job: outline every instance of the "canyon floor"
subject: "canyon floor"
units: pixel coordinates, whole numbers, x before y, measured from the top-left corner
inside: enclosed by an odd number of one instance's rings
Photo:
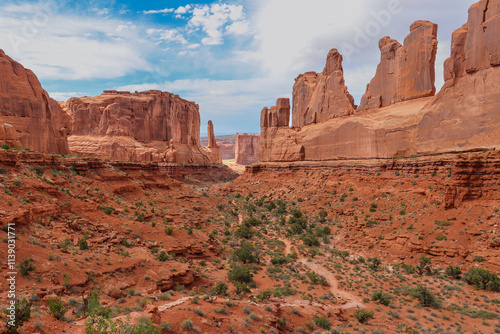
[[[18,331],[24,333],[106,333],[97,329],[136,324],[133,333],[500,333],[500,295],[495,287],[485,290],[463,279],[471,268],[483,268],[495,273],[500,272],[500,246],[498,186],[500,153],[493,151],[374,161],[348,161],[309,163],[256,164],[239,174],[223,165],[123,163],[0,150],[0,218],[2,222],[2,273],[7,271],[8,224],[15,224],[17,269],[16,290],[31,304],[31,317]],[[0,284],[2,306],[7,304],[7,274]]]

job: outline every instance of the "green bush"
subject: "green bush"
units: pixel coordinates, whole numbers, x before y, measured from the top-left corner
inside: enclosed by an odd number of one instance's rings
[[[165,262],[168,260],[170,260],[170,257],[166,251],[164,251],[160,252],[157,256],[156,259],[160,261]]]
[[[373,301],[377,301],[381,304],[387,306],[389,306],[391,298],[392,300],[393,296],[387,293],[377,291],[373,293],[372,298]]]
[[[7,333],[18,333],[18,329],[24,325],[22,324],[29,320],[31,316],[31,305],[26,298],[21,299],[16,298],[14,306],[14,314],[15,318],[13,326],[11,322],[13,320],[8,317],[6,318],[7,324]],[[5,307],[4,312],[7,316],[11,314],[9,310]]]
[[[432,292],[423,286],[419,284],[418,283],[417,288],[413,289],[410,293],[411,296],[418,299],[419,300],[419,304],[425,307],[440,308],[441,306],[440,302],[432,293]]]
[[[217,295],[221,295],[222,296],[227,295],[228,285],[225,283],[221,281],[220,281],[212,288],[211,292],[212,292]]]
[[[481,289],[492,291],[500,291],[500,278],[496,275],[485,269],[481,268],[472,268],[464,275],[463,279],[467,284],[476,286]]]
[[[19,269],[22,276],[28,276],[30,272],[35,270],[36,268],[35,264],[30,263],[34,260],[30,257],[27,258],[22,260],[19,265]]]
[[[1,169],[0,167],[0,174],[5,174],[3,175],[7,174],[7,169],[2,167]]]
[[[417,272],[419,275],[423,275],[425,273],[430,273],[431,271],[431,259],[428,257],[422,255],[420,261],[416,267]]]
[[[3,143],[5,144],[2,144],[1,148],[5,150],[9,150],[10,148],[10,147],[7,143]]]
[[[374,311],[369,311],[361,309],[358,309],[354,314],[354,316],[360,323],[365,324],[367,323],[369,319],[374,317]]]
[[[181,324],[181,328],[184,330],[195,331],[195,326],[192,320],[190,319],[184,319]]]
[[[256,232],[255,231],[252,227],[246,225],[242,225],[235,231],[235,235],[240,238],[250,239],[251,238],[255,235]]]
[[[256,257],[254,254],[255,250],[255,246],[253,244],[249,243],[244,243],[242,246],[233,253],[233,257],[238,261],[245,263],[253,263],[258,262]]]
[[[331,328],[331,323],[327,317],[322,316],[320,317],[313,317],[313,322],[314,320],[315,325],[323,329],[328,330]]]
[[[62,301],[60,297],[55,298],[51,297],[48,298],[49,310],[50,314],[54,316],[56,319],[61,320],[63,319],[65,314],[68,310],[68,308]]]
[[[445,270],[444,275],[448,277],[451,277],[455,279],[460,279],[461,277],[461,268],[458,266],[453,266],[449,265]]]
[[[237,266],[230,270],[228,274],[228,279],[233,282],[247,283],[252,283],[253,281],[253,275],[247,267],[241,266]]]

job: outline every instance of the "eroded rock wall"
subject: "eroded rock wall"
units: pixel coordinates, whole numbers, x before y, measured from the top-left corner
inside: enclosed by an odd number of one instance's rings
[[[435,63],[437,48],[437,25],[428,21],[417,21],[410,26],[410,34],[406,37],[403,46],[397,41],[386,36],[379,41],[379,46],[381,53],[381,61],[377,68],[376,75],[368,85],[366,92],[362,98],[359,110],[385,107],[395,103],[434,95],[436,91],[434,84],[435,80]]]
[[[217,149],[206,151],[200,145],[200,116],[197,104],[183,99],[176,95],[167,92],[155,91],[138,92],[134,93],[117,91],[105,91],[102,95],[91,97],[72,98],[62,104],[71,121],[68,127],[70,132],[69,143],[72,153],[90,155],[118,160],[137,161],[198,162],[211,162],[216,163],[220,161],[220,154],[211,154]]]
[[[300,75],[295,79],[295,83],[293,89],[293,106],[292,125],[296,127],[302,127],[310,124],[321,123],[334,118],[351,115],[355,112],[354,99],[349,92],[345,84],[342,63],[343,58],[337,49],[332,49],[328,54],[325,68],[322,73],[310,72]]]
[[[52,119],[54,115],[60,115],[62,111],[42,87],[38,79],[34,73],[9,57],[0,49],[0,143],[15,147],[29,148],[31,150],[45,153],[68,154],[69,150],[65,131],[55,125]]]
[[[261,162],[316,161],[347,159],[360,159],[389,158],[492,149],[500,146],[500,12],[500,0],[482,0],[470,7],[468,23],[453,33],[451,56],[445,63],[445,85],[438,94],[434,96],[434,63],[436,48],[436,25],[427,21],[418,21],[413,24],[403,46],[387,37],[381,40],[382,61],[377,70],[377,74],[369,85],[359,110],[353,115],[334,118],[320,123],[291,127],[285,126],[286,122],[270,121],[276,119],[287,120],[286,107],[281,114],[266,108],[262,111],[261,124]],[[311,73],[302,76],[302,87],[316,85],[317,76]],[[309,99],[311,90],[301,89],[305,92],[301,101]],[[300,116],[296,124],[300,125],[302,121]]]

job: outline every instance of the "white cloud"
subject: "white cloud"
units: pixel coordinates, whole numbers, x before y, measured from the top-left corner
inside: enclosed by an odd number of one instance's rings
[[[208,36],[202,39],[202,44],[207,45],[218,45],[223,44],[224,27],[229,23],[231,28],[225,28],[232,33],[244,33],[245,25],[248,29],[248,23],[244,21],[243,6],[239,5],[217,4],[213,4],[209,6],[207,5],[193,7],[192,17],[189,21],[189,26],[196,28],[201,28]]]
[[[192,9],[191,5],[187,4],[189,5],[183,6],[181,6],[177,8],[174,12],[176,14],[185,14],[190,10]]]
[[[164,8],[166,9],[158,10],[150,10],[144,11],[141,13],[146,14],[164,14],[173,12],[175,10],[172,8]]]
[[[97,9],[99,8],[94,8],[93,11],[97,13],[97,14],[101,16],[108,15],[109,13],[109,9],[107,8]]]
[[[227,32],[231,34],[238,35],[243,35],[249,33],[250,29],[249,28],[249,22],[245,21],[237,21],[239,22],[234,22],[234,23],[226,27]]]
[[[183,37],[177,29],[147,29],[146,31],[148,35],[152,36],[158,39],[159,40],[166,42],[177,42],[183,44],[188,44],[187,40]]]
[[[152,43],[143,39],[140,32],[133,29],[124,29],[123,26],[132,27],[129,22],[107,18],[76,16],[65,13],[59,13],[55,10],[44,12],[46,16],[40,16],[40,6],[30,7],[34,12],[27,12],[28,8],[22,4],[17,11],[12,5],[8,14],[0,9],[0,44],[6,53],[32,70],[40,77],[44,79],[52,79],[71,80],[105,78],[117,78],[141,69],[147,69],[151,67],[147,61],[143,50],[149,50]],[[34,22],[39,22],[38,26],[29,24]]]

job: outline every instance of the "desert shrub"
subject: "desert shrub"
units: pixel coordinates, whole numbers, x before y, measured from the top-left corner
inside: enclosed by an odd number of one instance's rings
[[[458,266],[452,266],[450,265],[445,269],[444,274],[445,276],[454,278],[455,279],[460,279],[461,277],[461,268]]]
[[[5,174],[3,175],[7,174],[7,169],[2,167],[0,169],[0,174]]]
[[[165,262],[170,259],[170,257],[166,251],[164,251],[160,252],[157,256],[156,259],[160,261]]]
[[[32,263],[33,259],[30,257],[27,258],[22,260],[19,265],[19,269],[22,276],[28,276],[30,272],[35,270],[36,268],[37,267],[33,264]]]
[[[371,311],[360,309],[358,309],[354,314],[354,316],[360,323],[365,324],[367,323],[369,319],[374,317],[374,311],[369,310]]]
[[[227,295],[228,285],[225,283],[221,281],[219,281],[211,290],[214,294],[223,296],[226,295]]]
[[[184,319],[181,324],[181,328],[184,330],[193,331],[195,331],[195,326],[192,320],[190,319]]]
[[[441,304],[439,300],[434,296],[432,292],[425,287],[419,284],[418,283],[417,288],[413,289],[410,293],[411,296],[418,299],[419,300],[419,304],[425,307],[440,308]]]
[[[463,279],[467,284],[476,286],[481,289],[492,291],[500,291],[500,278],[495,274],[485,269],[481,268],[472,268],[464,275]]]
[[[8,307],[14,307],[13,311],[11,314],[11,310],[5,307],[4,312],[6,316],[7,328],[7,333],[18,333],[18,329],[23,326],[23,324],[29,320],[31,316],[31,305],[27,299],[25,298],[20,299],[16,298],[14,305]],[[16,318],[13,319],[8,317],[12,315]],[[13,320],[13,325],[11,324]]]
[[[250,239],[251,238],[255,235],[256,231],[251,227],[246,225],[242,225],[235,231],[235,235],[240,238]]]
[[[322,316],[320,317],[313,317],[313,322],[314,320],[315,325],[323,329],[328,330],[331,328],[331,323],[327,317]]]
[[[54,316],[56,319],[61,320],[63,319],[65,314],[68,310],[68,308],[63,302],[60,297],[55,298],[51,297],[48,298],[49,310],[50,314]]]
[[[373,293],[372,298],[373,301],[376,301],[383,305],[388,306],[390,303],[391,298],[392,300],[392,295],[388,294],[389,293],[379,292],[377,291]]]
[[[254,254],[255,250],[255,246],[253,244],[249,243],[244,243],[242,246],[233,253],[233,257],[238,261],[245,263],[253,263],[257,262],[257,258]]]
[[[431,259],[428,257],[422,255],[420,261],[416,267],[417,272],[419,275],[423,275],[425,273],[430,273],[431,271]]]
[[[247,283],[252,283],[253,281],[253,275],[247,267],[242,266],[239,266],[235,267],[229,271],[228,276],[229,280],[233,282]]]
[[[127,323],[121,319],[114,320],[112,319],[108,319],[104,317],[93,316],[88,318],[85,325],[85,334],[116,334],[120,333],[135,334],[161,334],[161,329],[145,316],[140,317],[135,325],[129,324],[130,318],[127,318]],[[170,331],[164,327],[163,327],[166,331]]]
[[[10,148],[10,146],[6,143],[5,143],[1,145],[1,148],[5,150],[9,150]]]

